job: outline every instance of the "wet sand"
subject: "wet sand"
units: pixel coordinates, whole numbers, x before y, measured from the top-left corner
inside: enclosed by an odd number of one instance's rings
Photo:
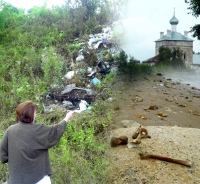
[[[199,150],[198,141],[200,137],[200,90],[190,84],[182,83],[178,81],[174,81],[167,77],[155,75],[140,78],[131,82],[124,82],[125,80],[118,81],[117,86],[117,92],[115,96],[116,102],[113,102],[117,108],[114,118],[114,124],[107,133],[107,141],[109,145],[112,137],[128,136],[128,145],[120,145],[116,147],[110,147],[107,152],[110,163],[110,169],[108,174],[109,182],[118,184],[125,183],[129,184],[136,183],[144,183],[165,184],[172,183],[176,184],[185,183],[189,184],[200,183],[199,167],[200,165]],[[141,160],[139,154],[142,153],[146,153],[168,157],[188,161],[192,164],[191,167],[187,167],[172,163],[155,159]],[[140,144],[130,149],[128,146],[132,140],[132,136],[141,123],[148,131],[149,135],[151,135],[151,139],[142,139]]]
[[[116,110],[113,128],[118,128],[123,127],[121,120],[132,120],[145,126],[174,126],[196,128],[200,128],[200,90],[195,86],[185,82],[183,83],[177,80],[173,80],[170,78],[163,76],[155,75],[151,75],[153,76],[148,76],[137,79],[130,82],[126,82],[122,81],[117,84],[118,88],[117,93],[115,97],[116,100],[115,105],[119,107],[119,110]]]

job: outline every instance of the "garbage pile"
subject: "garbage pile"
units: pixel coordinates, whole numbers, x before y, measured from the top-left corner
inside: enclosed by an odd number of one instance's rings
[[[89,107],[95,100],[96,96],[98,93],[94,86],[100,85],[107,74],[111,73],[115,74],[118,70],[118,66],[117,62],[114,58],[121,50],[116,42],[115,44],[113,33],[110,27],[105,27],[107,28],[103,28],[101,33],[89,35],[89,40],[81,43],[82,47],[78,52],[76,57],[70,59],[70,63],[66,66],[67,72],[63,77],[64,83],[66,84],[63,88],[51,89],[48,94],[47,94],[43,104],[44,108],[44,112],[49,112],[53,111],[58,107],[62,108],[66,108],[69,110],[77,110],[77,112],[83,112],[87,108],[80,109],[81,104],[85,104],[86,107]]]

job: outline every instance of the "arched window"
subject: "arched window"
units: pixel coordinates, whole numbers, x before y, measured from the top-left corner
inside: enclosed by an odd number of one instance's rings
[[[183,57],[185,61],[187,58],[186,52],[185,51]]]

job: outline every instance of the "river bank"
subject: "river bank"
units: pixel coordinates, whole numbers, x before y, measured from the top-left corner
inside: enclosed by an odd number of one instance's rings
[[[177,80],[173,80],[168,76],[158,75],[154,74],[156,75],[147,76],[133,80],[132,82],[126,82],[122,81],[118,83],[118,89],[115,95],[116,104],[119,108],[115,115],[113,128],[119,128],[124,126],[120,122],[125,119],[128,120],[133,120],[144,125],[149,126],[174,126],[174,125],[182,127],[200,128],[200,89],[189,83],[182,83]],[[159,113],[164,115],[161,116],[160,117]]]
[[[159,183],[167,184],[171,183],[176,184],[196,184],[200,182],[200,162],[198,141],[200,137],[200,90],[189,83],[181,83],[181,81],[175,80],[170,77],[159,74],[154,74],[156,75],[147,76],[135,79],[131,82],[119,81],[117,85],[118,90],[115,94],[115,106],[118,107],[115,113],[113,125],[109,127],[105,135],[108,144],[110,144],[112,137],[126,136],[128,139],[128,144],[124,145],[119,145],[108,149],[106,154],[110,163],[110,168],[108,174],[109,182],[115,184],[120,184],[124,183],[129,184],[161,184]],[[140,160],[140,153],[145,154],[152,154],[186,161],[192,164],[190,167],[155,159]],[[148,132],[151,138],[142,139],[140,144],[130,148],[130,142],[134,140],[132,136],[139,126],[141,125],[148,130]]]

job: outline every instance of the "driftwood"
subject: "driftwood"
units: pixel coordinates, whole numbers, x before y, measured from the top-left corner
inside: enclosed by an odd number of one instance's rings
[[[193,164],[189,161],[180,160],[167,157],[157,155],[149,154],[140,154],[142,153],[139,154],[141,159],[146,159],[151,158],[160,160],[174,163],[184,165],[188,167],[191,167],[192,165]]]

